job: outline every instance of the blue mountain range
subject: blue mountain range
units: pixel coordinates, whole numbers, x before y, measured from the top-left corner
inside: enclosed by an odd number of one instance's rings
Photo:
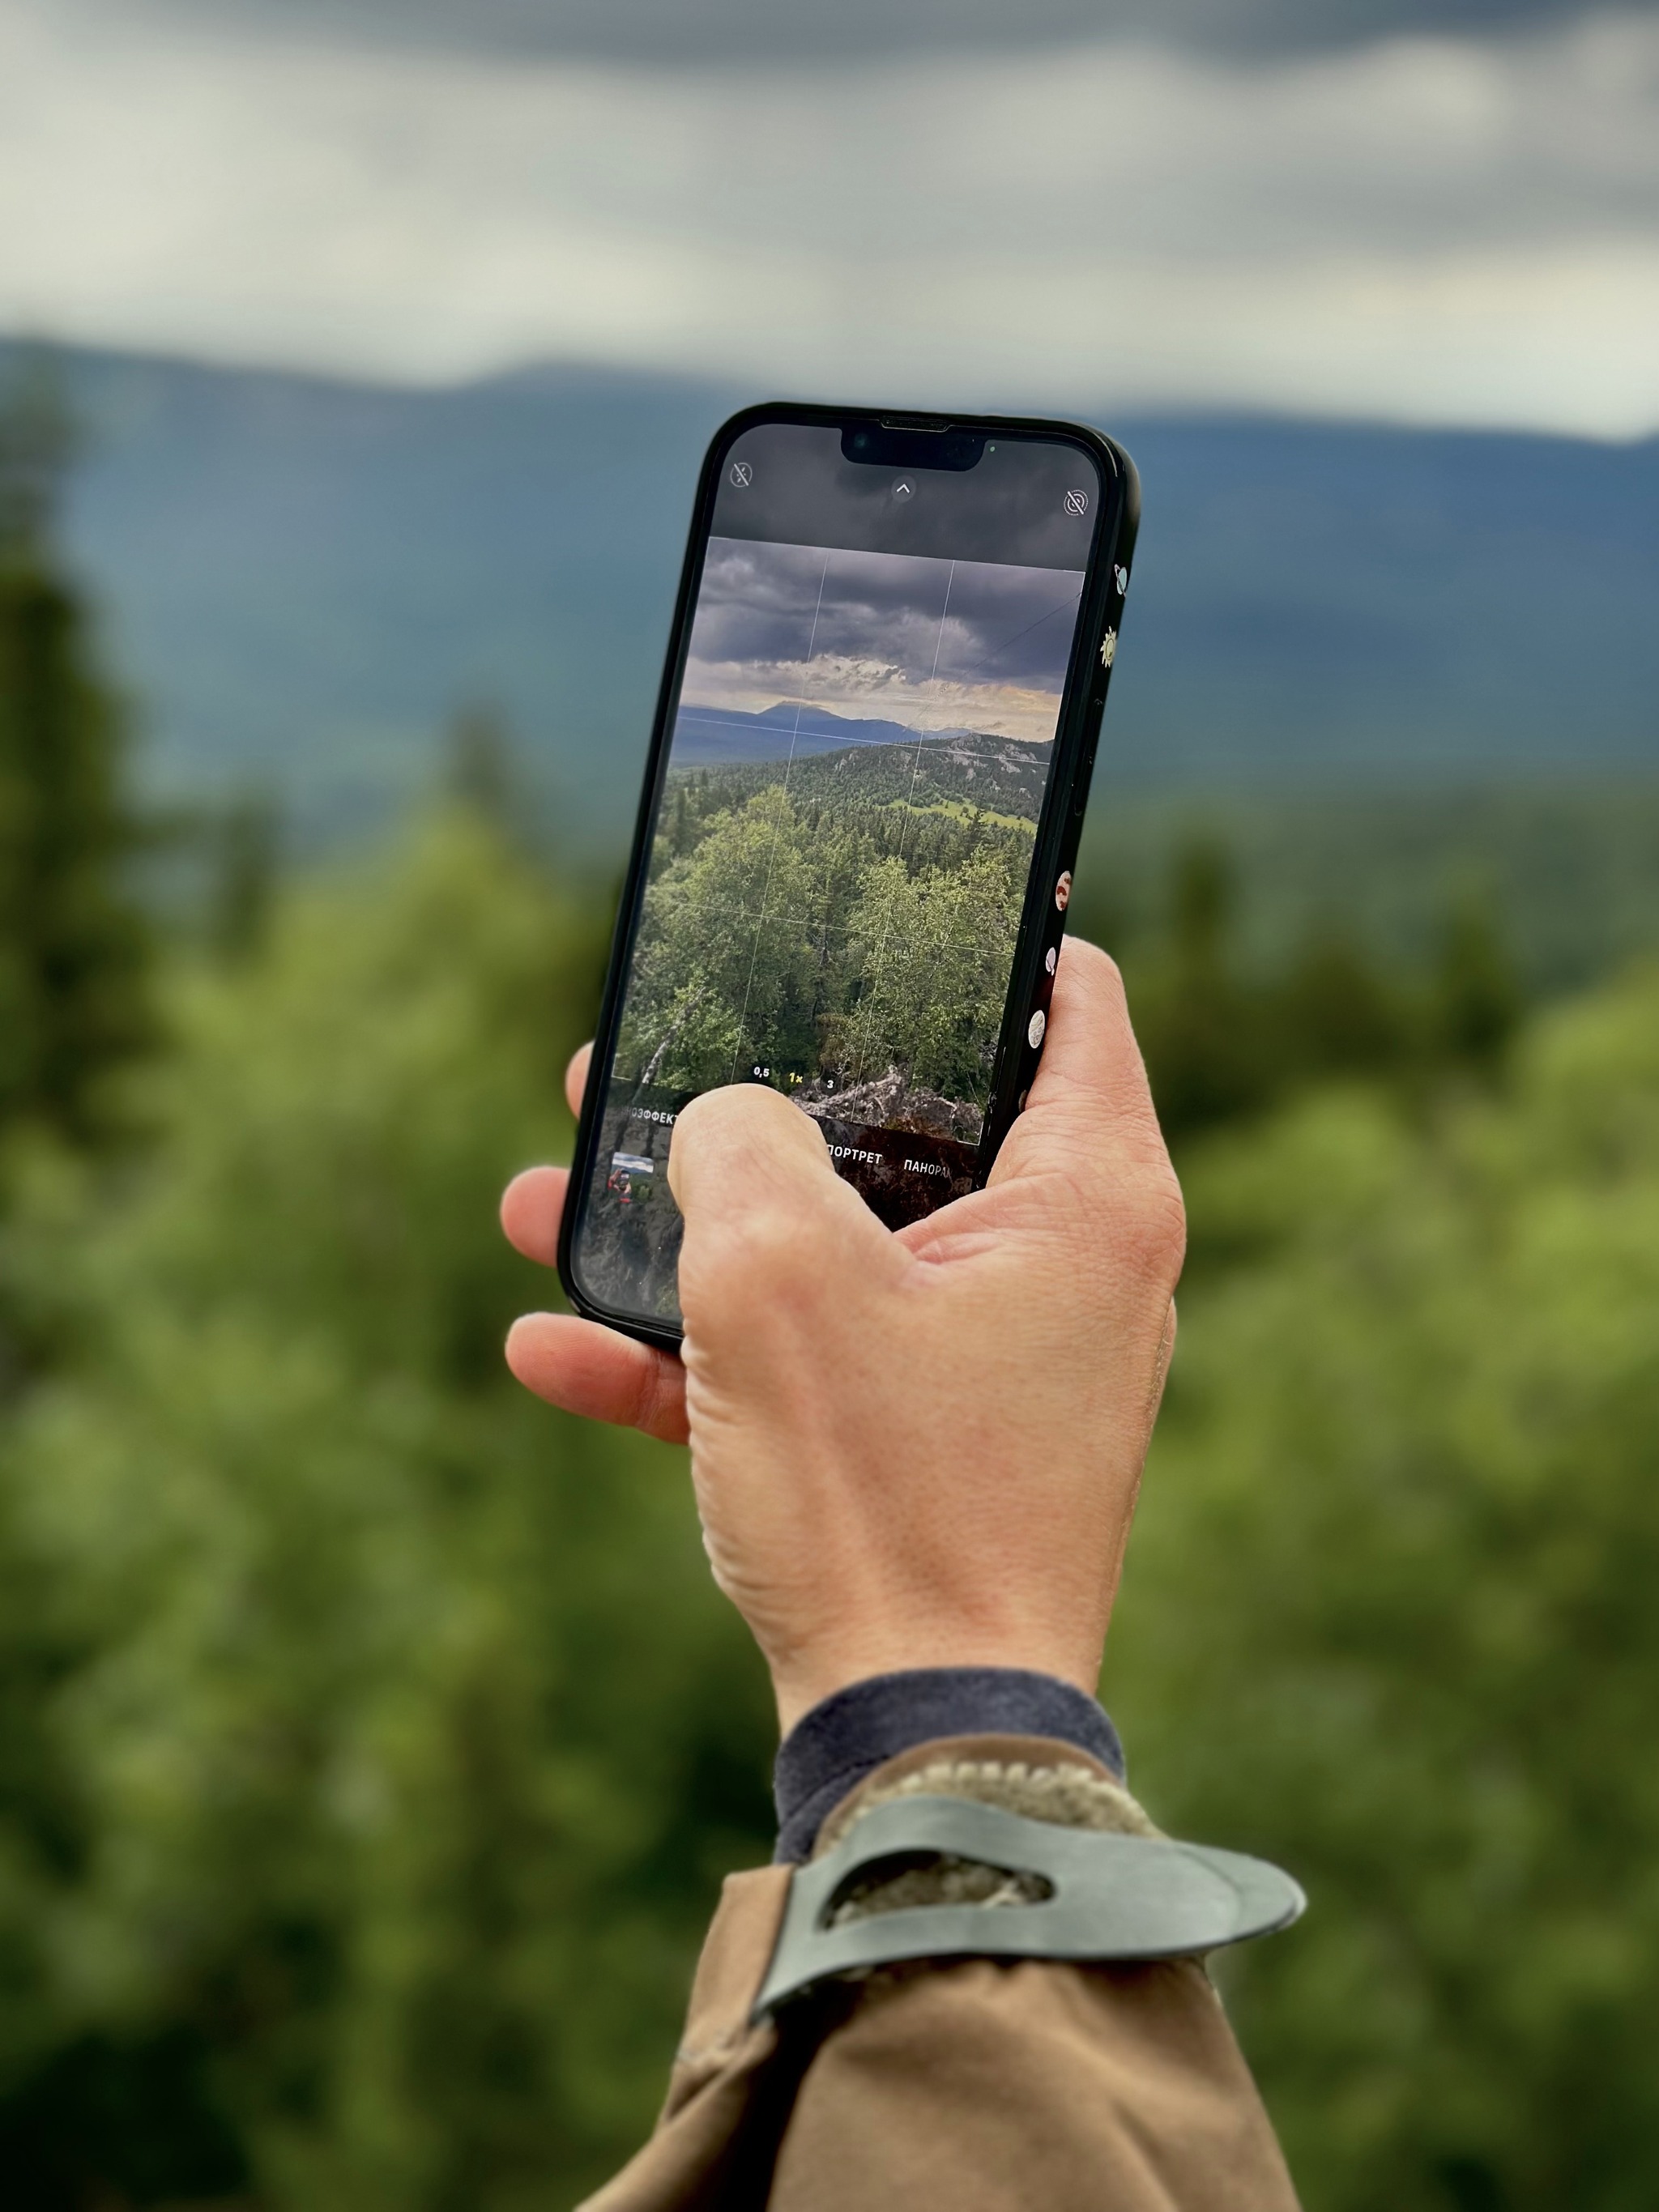
[[[370,821],[431,775],[441,726],[467,703],[495,704],[514,729],[546,805],[601,847],[620,841],[635,805],[699,459],[711,430],[751,393],[666,379],[549,370],[441,392],[402,391],[82,353],[66,368],[88,435],[67,520],[70,552],[101,604],[106,658],[135,703],[151,785],[177,796],[270,786],[323,833]],[[1140,464],[1146,511],[1096,784],[1297,791],[1659,766],[1659,441],[1631,445],[1263,420],[1127,420],[1099,410]]]

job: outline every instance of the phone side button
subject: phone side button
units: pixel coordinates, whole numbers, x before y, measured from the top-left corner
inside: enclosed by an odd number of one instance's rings
[[[1097,746],[1097,728],[1079,763],[1074,782],[1072,811],[1073,820],[1080,823],[1085,814]]]

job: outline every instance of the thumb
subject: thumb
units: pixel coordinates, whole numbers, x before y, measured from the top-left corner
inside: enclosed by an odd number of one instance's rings
[[[817,1123],[775,1091],[759,1085],[737,1085],[702,1093],[681,1110],[673,1129],[668,1167],[669,1186],[690,1229],[712,1218],[730,1221],[760,1212],[810,1206],[842,1188]]]
[[[673,1130],[668,1170],[670,1186],[686,1223],[680,1265],[681,1295],[690,1328],[711,1296],[722,1307],[791,1296],[848,1262],[878,1269],[900,1261],[901,1249],[852,1187],[836,1176],[817,1122],[777,1092],[758,1085],[742,1085],[702,1093],[683,1109]]]

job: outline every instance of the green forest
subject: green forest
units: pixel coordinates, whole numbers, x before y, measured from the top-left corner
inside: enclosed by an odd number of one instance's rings
[[[499,1350],[510,1316],[552,1293],[495,1230],[496,1193],[519,1164],[568,1152],[562,1060],[591,1021],[604,957],[607,899],[573,862],[525,845],[501,748],[476,719],[456,731],[449,790],[374,848],[289,867],[258,805],[161,823],[137,806],[115,692],[50,531],[56,447],[37,422],[0,455],[0,2173],[19,2212],[562,2212],[638,2142],[659,2098],[696,1945],[723,1872],[769,1854],[769,1700],[744,1631],[710,1584],[679,1452],[556,1416],[509,1382]],[[1659,2118],[1646,2040],[1659,1957],[1659,1805],[1644,1749],[1659,1648],[1659,968],[1634,951],[1549,991],[1494,900],[1455,870],[1421,877],[1408,951],[1337,902],[1261,938],[1250,838],[1212,821],[1138,869],[1083,868],[1073,918],[1120,950],[1193,1217],[1179,1353],[1149,1471],[1104,1680],[1139,1795],[1170,1829],[1279,1859],[1310,1893],[1304,1923],[1227,1961],[1224,1991],[1312,2212],[1636,2212],[1659,2192]],[[831,838],[805,809],[798,849],[829,881]],[[663,857],[660,882],[687,882],[714,829]],[[707,823],[759,821],[710,789]],[[970,870],[1004,865],[987,823]]]
[[[688,1091],[722,1082],[758,1057],[807,1098],[897,1069],[908,1084],[965,1107],[963,1137],[975,1139],[991,1075],[1049,749],[1007,743],[973,753],[941,740],[923,746],[872,745],[792,763],[787,785],[776,763],[672,773],[661,811],[616,1065],[621,1079]]]

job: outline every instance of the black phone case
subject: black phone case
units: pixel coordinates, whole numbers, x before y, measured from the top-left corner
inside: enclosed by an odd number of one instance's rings
[[[773,422],[841,428],[862,422],[873,427],[1067,439],[1086,448],[1099,465],[1111,495],[1103,498],[1082,593],[1079,622],[1056,732],[1054,763],[1038,827],[975,1170],[975,1186],[982,1185],[1034,1078],[1046,1030],[1053,981],[1048,955],[1057,952],[1066,922],[1056,885],[1074,866],[1140,514],[1139,480],[1133,459],[1117,442],[1086,426],[1048,418],[928,415],[856,407],[836,408],[781,402],[755,405],[730,418],[717,432],[702,464],[655,716],[641,804],[616,927],[578,1130],[557,1254],[560,1281],[574,1310],[648,1343],[677,1352],[684,1332],[677,1326],[610,1310],[584,1292],[574,1262],[577,1234],[591,1185],[603,1100],[646,884],[652,840],[717,487],[727,451],[750,428]]]

